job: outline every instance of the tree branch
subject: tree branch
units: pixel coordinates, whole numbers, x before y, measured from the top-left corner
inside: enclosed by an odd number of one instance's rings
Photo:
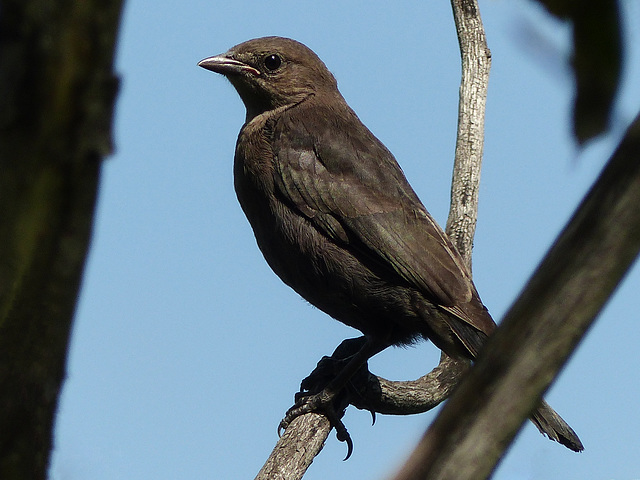
[[[45,479],[52,442],[53,421],[64,373],[70,330],[90,237],[102,156],[110,152],[112,112],[118,84],[112,73],[113,56],[121,2],[87,1],[0,0],[0,196],[0,369],[0,479]]]
[[[614,155],[574,215],[482,351],[476,364],[445,406],[395,480],[436,479],[484,479],[490,474],[524,421],[536,407],[540,399],[613,292],[640,251],[640,113],[630,127]]]
[[[491,61],[491,54],[487,44],[478,6],[476,0],[451,0],[462,60],[462,78],[460,88],[457,137],[452,182],[450,210],[445,230],[465,260],[468,268],[471,273],[473,242],[477,220],[479,186],[483,151],[485,110]]]

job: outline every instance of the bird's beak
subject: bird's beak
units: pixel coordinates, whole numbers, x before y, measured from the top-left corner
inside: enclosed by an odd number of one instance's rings
[[[198,63],[198,66],[223,75],[231,75],[236,74],[249,73],[256,76],[260,75],[260,71],[243,62],[233,59],[225,54],[205,58]]]

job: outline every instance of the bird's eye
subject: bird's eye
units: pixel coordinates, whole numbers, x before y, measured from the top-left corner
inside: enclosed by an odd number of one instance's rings
[[[279,55],[275,54],[269,54],[271,55],[267,55],[264,59],[264,64],[267,69],[271,71],[273,71],[280,67],[282,63],[281,57]]]

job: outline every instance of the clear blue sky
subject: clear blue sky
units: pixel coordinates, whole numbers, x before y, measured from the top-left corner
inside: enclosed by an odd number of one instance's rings
[[[276,428],[302,378],[343,339],[358,334],[305,303],[271,273],[260,254],[232,191],[232,159],[236,137],[245,117],[243,105],[227,80],[195,66],[198,61],[250,38],[273,34],[295,38],[313,48],[336,76],[343,95],[367,125],[394,153],[421,199],[440,223],[446,220],[456,125],[460,60],[449,2],[413,2],[408,6],[388,1],[330,2],[273,1],[267,2],[159,2],[131,0],[126,2],[117,57],[117,70],[123,81],[115,118],[115,154],[105,162],[93,241],[76,318],[65,387],[59,410],[51,475],[52,480],[253,479],[276,442]],[[569,28],[551,20],[529,2],[482,1],[482,13],[493,58],[487,113],[485,155],[474,257],[474,277],[482,298],[496,319],[501,318],[604,164],[622,131],[640,108],[640,5],[630,0],[624,3],[630,59],[615,115],[613,133],[580,151],[572,143],[569,124],[572,87],[567,65]],[[637,370],[640,335],[640,270],[636,264],[546,397],[579,434],[587,450],[577,455],[542,437],[532,425],[527,425],[497,471],[496,479],[557,479],[630,480],[640,478],[640,384]],[[372,428],[369,414],[350,408],[344,420],[356,444],[352,459],[342,462],[346,449],[333,435],[306,475],[307,480],[338,478],[381,479],[398,467],[436,413],[402,417],[380,416]],[[371,362],[372,371],[395,380],[418,378],[437,364],[438,350],[425,342],[414,348],[385,351]]]

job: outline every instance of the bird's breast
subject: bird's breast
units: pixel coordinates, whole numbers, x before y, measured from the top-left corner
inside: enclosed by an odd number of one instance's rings
[[[296,223],[295,215],[282,203],[282,199],[276,194],[274,175],[274,156],[268,139],[264,132],[264,122],[258,122],[254,120],[243,127],[238,138],[234,162],[234,184],[237,197],[246,217],[251,225],[258,245],[269,263],[276,273],[280,274],[282,259],[287,254],[285,244],[291,244],[294,240],[291,230],[291,225]]]

